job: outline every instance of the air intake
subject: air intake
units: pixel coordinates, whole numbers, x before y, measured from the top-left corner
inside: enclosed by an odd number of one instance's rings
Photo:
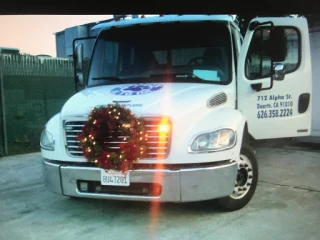
[[[217,94],[208,99],[207,104],[208,107],[210,108],[218,106],[223,104],[227,101],[227,97],[225,93],[220,93],[218,94]]]

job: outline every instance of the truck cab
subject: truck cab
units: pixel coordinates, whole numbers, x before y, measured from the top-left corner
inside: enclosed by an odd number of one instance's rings
[[[46,124],[40,142],[45,174],[45,185],[51,191],[65,196],[136,201],[185,202],[212,200],[221,207],[228,210],[237,210],[245,206],[254,194],[258,179],[258,165],[255,153],[249,144],[249,137],[256,139],[265,139],[306,136],[310,134],[311,116],[311,61],[307,20],[303,18],[257,18],[252,20],[244,38],[231,16],[219,15],[162,15],[157,17],[121,19],[98,24],[92,29],[101,29],[95,42],[88,68],[84,68],[83,55],[83,44],[74,43],[75,85],[83,88],[68,100],[59,112]],[[133,167],[125,173],[125,182],[111,182],[109,172],[86,158],[77,135],[83,131],[93,108],[109,104],[124,107],[144,121],[148,138],[146,156],[134,162]],[[111,142],[106,148],[117,151],[120,144],[127,141]]]

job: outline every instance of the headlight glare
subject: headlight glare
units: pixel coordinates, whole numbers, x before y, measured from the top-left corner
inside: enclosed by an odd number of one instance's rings
[[[191,152],[212,151],[222,150],[228,148],[233,147],[236,141],[236,135],[234,131],[230,129],[221,129],[219,130],[202,134],[196,137],[193,141],[190,147]]]
[[[44,129],[41,135],[40,144],[40,146],[44,149],[53,151],[54,149],[55,142],[53,134],[46,129]]]

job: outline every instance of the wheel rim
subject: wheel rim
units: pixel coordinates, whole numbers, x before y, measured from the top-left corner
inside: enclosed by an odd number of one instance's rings
[[[253,176],[253,170],[252,165],[249,159],[249,158],[242,154],[240,154],[240,156],[237,162],[238,162],[238,171],[234,189],[232,194],[230,196],[231,198],[236,199],[240,199],[244,197],[248,192],[249,191],[252,184]]]

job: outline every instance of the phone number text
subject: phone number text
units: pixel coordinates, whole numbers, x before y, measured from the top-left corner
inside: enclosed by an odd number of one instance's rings
[[[278,110],[261,110],[257,112],[257,118],[266,118],[283,117],[287,117],[292,116],[292,109],[280,109]]]

